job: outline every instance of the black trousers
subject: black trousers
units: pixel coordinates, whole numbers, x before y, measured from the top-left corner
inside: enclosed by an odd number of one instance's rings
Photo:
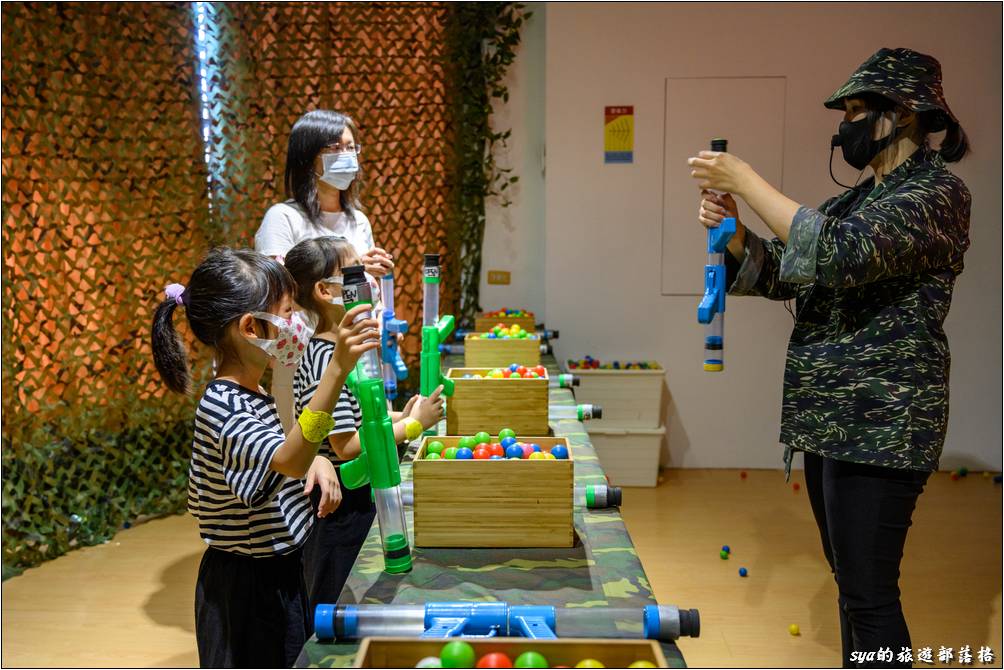
[[[307,599],[303,578],[301,549],[279,556],[254,558],[235,554],[209,547],[201,561],[196,587],[195,610],[197,644],[201,667],[220,668],[273,667],[292,667],[307,639]]]
[[[841,632],[843,667],[911,667],[894,661],[904,646],[912,648],[908,628],[902,611],[898,581],[903,550],[917,500],[930,476],[929,472],[895,469],[836,460],[804,452],[806,486],[826,557],[838,586],[838,604]],[[851,659],[852,652],[878,652],[880,648],[890,648],[894,659],[867,663]]]
[[[323,518],[315,517],[321,491],[317,487],[310,493],[315,515],[313,528],[304,546],[304,575],[307,587],[310,617],[309,632],[313,632],[313,614],[318,604],[331,604],[336,602],[375,518],[375,508],[371,498],[371,487],[367,485],[354,490],[342,487],[342,502],[336,511]]]

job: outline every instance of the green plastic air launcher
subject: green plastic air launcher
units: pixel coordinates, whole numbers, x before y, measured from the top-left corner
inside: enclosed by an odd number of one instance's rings
[[[442,394],[447,397],[453,396],[454,382],[444,375],[441,368],[440,345],[445,342],[455,326],[454,315],[439,316],[440,254],[425,254],[423,270],[423,317],[420,385],[420,396],[428,398],[438,386],[443,385]],[[427,430],[424,435],[436,435],[436,430]]]
[[[372,487],[383,548],[386,573],[395,574],[411,571],[412,564],[407,525],[400,490],[401,480],[397,449],[392,422],[388,414],[381,359],[378,350],[370,350],[363,355],[348,378],[348,384],[360,405],[362,422],[359,432],[361,448],[361,456],[340,466],[342,484],[353,490],[368,484]],[[361,304],[372,305],[372,293],[362,265],[343,268],[343,301],[348,311]]]

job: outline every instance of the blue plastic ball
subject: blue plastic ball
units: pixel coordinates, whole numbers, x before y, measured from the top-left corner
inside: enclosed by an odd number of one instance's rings
[[[723,545],[721,550],[727,553],[731,553],[731,549],[730,549],[729,545]]]
[[[738,572],[739,572],[740,577],[746,577],[748,573],[747,569],[745,567],[741,567]]]
[[[517,443],[516,437],[509,436],[502,439],[500,443],[503,447],[507,449],[511,446]]]
[[[567,447],[563,445],[556,445],[550,449],[550,453],[557,459],[562,460],[568,459],[569,455]]]
[[[509,370],[512,372],[516,372],[518,370],[519,366],[518,364],[514,363],[509,366]]]
[[[473,451],[466,447],[457,450],[456,455],[456,459],[473,459]]]
[[[541,446],[535,443],[530,445],[534,452],[541,452],[542,450]]]
[[[494,455],[490,457],[490,460],[503,460],[503,456],[498,455]]]
[[[488,339],[497,339],[497,335],[493,332],[489,332],[488,335]]]
[[[506,447],[505,454],[507,458],[523,459],[523,451],[521,447],[515,444],[515,440],[513,440],[513,443]]]

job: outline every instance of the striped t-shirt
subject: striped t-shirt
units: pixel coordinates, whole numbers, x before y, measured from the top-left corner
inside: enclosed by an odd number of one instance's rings
[[[330,362],[334,352],[335,344],[328,340],[314,337],[310,341],[295,373],[293,383],[294,409],[294,418],[298,419],[304,407],[308,405],[316,391],[320,378]],[[336,424],[328,435],[357,432],[362,423],[362,413],[357,400],[346,385],[342,387],[338,401],[332,414]],[[343,462],[331,448],[330,443],[326,440],[321,446],[318,453],[326,456],[336,465]]]
[[[302,480],[284,476],[270,469],[271,459],[285,439],[273,398],[250,390],[230,381],[216,380],[209,384],[196,409],[194,441],[189,472],[188,509],[199,520],[200,534],[211,547],[243,555],[266,556],[286,553],[300,546],[308,536],[312,522],[311,506]]]

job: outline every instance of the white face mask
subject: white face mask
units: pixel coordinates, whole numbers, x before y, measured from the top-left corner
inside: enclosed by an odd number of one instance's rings
[[[340,275],[326,278],[320,281],[326,284],[331,284],[341,286],[343,285],[343,277]],[[344,306],[344,302],[339,289],[336,296],[328,299],[328,302],[333,305]]]
[[[322,181],[341,191],[347,190],[358,173],[359,167],[357,155],[353,152],[342,152],[335,154],[322,154],[322,162],[324,173],[318,178]]]
[[[282,366],[291,367],[296,366],[304,354],[306,345],[313,334],[314,326],[298,312],[294,312],[289,320],[284,319],[274,314],[265,312],[252,312],[253,317],[265,320],[275,325],[279,332],[275,339],[249,338],[248,341],[257,346],[279,362]]]

